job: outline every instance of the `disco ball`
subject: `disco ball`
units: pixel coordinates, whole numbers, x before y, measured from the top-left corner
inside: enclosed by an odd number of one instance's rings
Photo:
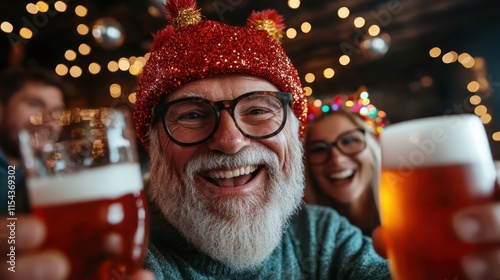
[[[386,54],[390,46],[391,39],[389,35],[385,33],[377,36],[371,37],[370,37],[361,42],[360,47],[363,52],[373,56],[382,56]]]
[[[92,28],[92,34],[98,44],[102,47],[106,49],[114,49],[122,46],[125,40],[125,37],[122,25],[115,19],[107,17],[99,19],[95,22]]]

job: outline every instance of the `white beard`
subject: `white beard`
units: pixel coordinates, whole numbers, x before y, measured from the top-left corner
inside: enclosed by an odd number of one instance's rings
[[[298,208],[302,200],[304,184],[304,176],[302,158],[302,145],[297,136],[289,137],[287,159],[284,170],[280,170],[279,159],[275,153],[261,146],[252,146],[232,155],[223,154],[219,152],[210,152],[195,155],[186,165],[182,181],[175,172],[174,165],[167,158],[165,152],[161,149],[157,134],[153,131],[150,144],[151,166],[151,197],[158,205],[167,220],[191,243],[204,253],[238,270],[255,268],[263,262],[279,244],[290,217]],[[197,192],[194,183],[195,176],[202,170],[250,165],[253,164],[265,165],[269,172],[269,180],[263,192],[239,197],[206,197]]]

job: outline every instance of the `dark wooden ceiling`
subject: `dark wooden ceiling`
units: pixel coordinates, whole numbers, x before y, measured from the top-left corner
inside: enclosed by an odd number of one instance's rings
[[[481,76],[489,83],[480,91],[484,104],[494,119],[487,127],[489,135],[500,129],[500,22],[498,1],[490,0],[341,0],[335,1],[303,0],[298,9],[289,9],[286,0],[211,0],[198,2],[205,17],[237,25],[243,25],[251,11],[273,8],[284,16],[287,27],[296,29],[299,33],[295,39],[284,38],[283,44],[299,72],[304,85],[313,88],[313,98],[328,98],[335,94],[347,94],[355,91],[361,84],[367,86],[373,103],[387,113],[391,122],[447,113],[471,113],[474,108],[467,103],[471,94],[466,87],[469,82]],[[151,16],[147,11],[149,6],[158,4],[161,0],[98,0],[67,1],[69,10],[64,13],[48,13],[45,17],[28,14],[25,8],[28,1],[10,1],[2,0],[0,4],[0,22],[10,21],[18,31],[21,26],[31,24],[36,27],[33,38],[23,45],[24,55],[13,56],[11,40],[7,34],[0,32],[0,67],[4,68],[17,59],[17,64],[42,66],[53,69],[58,63],[65,63],[64,52],[68,49],[75,49],[83,42],[93,47],[90,55],[77,57],[73,64],[82,64],[84,69],[90,62],[98,62],[105,66],[108,61],[126,57],[144,55],[149,49],[152,33],[162,28],[166,23],[165,18]],[[120,83],[123,91],[133,91],[138,78],[124,72],[110,73],[104,69],[96,76],[84,71],[81,77],[75,79],[68,77],[76,86],[81,98],[89,105],[107,105],[117,101],[109,97],[109,84]],[[91,26],[94,21],[103,17],[114,17],[123,25],[127,39],[122,47],[112,50],[100,48],[91,35],[81,36],[76,33],[76,26],[81,23]],[[387,33],[391,39],[389,51],[383,56],[375,56],[360,50],[360,41],[366,37],[366,27],[358,29],[353,26],[353,18],[363,16],[369,24],[379,24],[382,33]],[[484,58],[485,66],[479,71],[462,67],[459,63],[444,64],[440,59],[431,58],[428,51],[433,47],[440,47],[444,52],[455,51],[460,54],[466,52],[477,58]],[[86,5],[89,13],[84,17],[77,17],[73,11],[77,5]],[[339,19],[337,12],[342,5],[350,8],[350,16],[346,19]],[[331,79],[324,78],[322,74],[325,68],[333,68],[337,74]],[[352,61],[346,66],[340,65],[338,58],[347,53]],[[301,23],[308,21],[312,27],[311,33],[300,32]],[[496,158],[500,159],[500,141],[491,143]],[[317,77],[313,83],[308,83],[303,79],[306,73],[312,73]]]

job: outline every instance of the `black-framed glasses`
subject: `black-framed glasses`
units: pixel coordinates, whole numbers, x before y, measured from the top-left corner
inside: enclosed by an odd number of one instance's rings
[[[324,141],[312,141],[306,145],[306,149],[307,157],[308,161],[312,164],[322,164],[326,162],[330,159],[331,154],[331,150],[334,146],[341,152],[346,155],[353,155],[358,153],[362,151],[366,146],[365,131],[362,129],[353,129],[355,130],[350,130],[343,133],[338,136],[334,142],[328,143]]]
[[[225,100],[216,102],[197,97],[190,97],[178,99],[164,104],[159,105],[154,108],[154,113],[160,115],[164,129],[171,140],[175,143],[182,146],[190,146],[199,144],[204,142],[211,138],[219,126],[220,118],[220,111],[227,108],[237,127],[244,136],[254,139],[264,139],[277,135],[283,128],[286,122],[287,114],[287,105],[291,105],[292,97],[292,93],[265,91],[256,91],[243,94],[233,100]]]

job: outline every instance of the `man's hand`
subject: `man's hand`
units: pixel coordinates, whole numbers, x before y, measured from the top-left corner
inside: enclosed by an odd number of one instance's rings
[[[68,260],[63,253],[52,250],[41,250],[37,249],[43,242],[45,238],[46,232],[44,224],[39,220],[31,216],[26,216],[17,218],[15,233],[15,272],[8,270],[9,266],[7,256],[11,245],[6,241],[9,235],[8,228],[3,225],[0,229],[0,279],[13,280],[23,280],[27,279],[34,280],[58,280],[67,279],[70,272],[70,265]],[[134,280],[155,280],[153,275],[150,271],[141,270],[134,276]]]
[[[484,244],[491,244],[486,251],[482,251],[463,258],[463,266],[466,273],[470,279],[500,279],[500,186],[500,175],[497,180],[496,191],[496,202],[465,209],[456,214],[453,220],[453,225],[456,233],[465,243]],[[500,169],[497,173],[500,174]]]
[[[491,246],[487,245],[489,249],[466,256],[462,259],[463,268],[470,280],[496,280],[500,279],[500,202],[492,202],[490,203],[468,208],[458,212],[453,218],[453,226],[458,237],[464,242],[478,244],[491,244]],[[387,246],[384,244],[383,227],[379,227],[372,233],[373,244],[375,251],[383,257],[386,257],[386,250]],[[496,186],[496,201],[500,201],[500,177],[499,175]]]
[[[7,239],[2,237],[9,234],[5,234],[7,227],[2,227],[0,230],[2,236],[0,244],[0,261],[0,278],[11,280],[32,279],[36,280],[43,279],[67,279],[70,269],[68,260],[62,253],[55,251],[37,251],[36,248],[40,246],[45,238],[46,232],[44,225],[39,219],[29,216],[19,217],[16,222],[15,238],[15,272],[8,270],[9,265],[7,262],[7,253],[10,249]]]

